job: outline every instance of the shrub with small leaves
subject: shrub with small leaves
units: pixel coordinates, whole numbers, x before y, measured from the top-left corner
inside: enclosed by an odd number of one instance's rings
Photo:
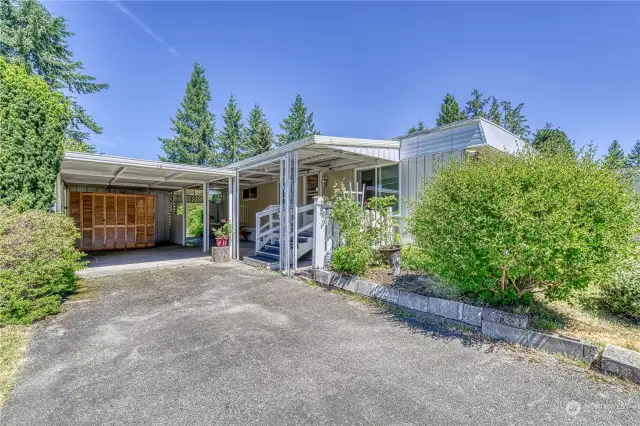
[[[82,265],[82,253],[75,248],[75,242],[80,236],[71,218],[58,214],[32,210],[21,213],[15,209],[0,205],[0,324],[27,324],[59,311],[62,297],[74,291],[77,280],[75,273]]]
[[[610,169],[594,159],[591,151],[577,155],[540,155],[526,149],[516,155],[490,154],[479,160],[455,162],[439,167],[434,175],[422,185],[407,222],[416,245],[424,254],[429,270],[458,284],[462,290],[492,304],[506,304],[529,300],[533,292],[543,292],[550,299],[566,299],[573,290],[586,288],[589,283],[603,279],[638,251],[634,238],[639,232],[640,205],[631,180],[625,173]]]
[[[598,305],[602,308],[614,314],[632,319],[640,322],[640,265],[634,264],[622,269],[618,272],[610,279],[605,281],[599,285],[600,293],[596,298]]]
[[[334,249],[332,253],[332,266],[335,271],[356,274],[363,274],[372,259],[372,252],[371,248],[372,234],[365,223],[365,213],[363,209],[353,196],[347,191],[343,184],[339,184],[334,189],[334,195],[329,203],[331,207],[330,214],[330,219],[338,225],[342,245]]]
[[[332,266],[335,271],[343,273],[362,275],[365,272],[372,259],[372,251],[367,241],[358,240],[354,235],[353,238],[348,239],[349,244],[338,247],[333,250],[332,257]]]

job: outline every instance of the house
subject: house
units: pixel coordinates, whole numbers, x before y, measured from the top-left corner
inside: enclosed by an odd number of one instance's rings
[[[402,242],[409,242],[401,219],[409,214],[404,201],[416,196],[420,182],[431,175],[436,163],[480,155],[491,150],[513,153],[523,142],[518,137],[484,119],[477,118],[386,140],[375,140],[315,135],[235,163],[223,168],[193,166],[92,154],[66,153],[58,180],[56,210],[73,217],[82,234],[79,245],[84,251],[143,248],[166,242],[188,246],[185,210],[188,204],[201,203],[204,211],[203,228],[209,230],[210,220],[231,219],[235,231],[230,246],[231,256],[254,264],[288,272],[297,268],[299,259],[311,252],[322,252],[325,242],[313,237],[314,222],[319,210],[313,204],[332,196],[335,183],[342,182],[367,198],[382,195],[398,195]],[[209,234],[205,232],[200,245],[205,253],[210,247]]]

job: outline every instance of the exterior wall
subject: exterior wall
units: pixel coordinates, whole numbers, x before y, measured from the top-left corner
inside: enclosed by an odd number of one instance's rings
[[[430,178],[439,164],[446,164],[450,161],[463,159],[464,153],[464,149],[449,151],[403,159],[400,163],[399,175],[400,177],[400,223],[401,243],[404,244],[411,242],[410,236],[406,234],[406,224],[404,219],[410,214],[407,204],[416,199],[421,183],[426,179]]]
[[[257,186],[257,198],[252,200],[240,200],[239,224],[252,228],[255,227],[255,215],[270,205],[278,205],[278,181]],[[327,185],[321,190],[325,198],[333,196],[333,189],[334,185],[340,182],[344,182],[346,186],[354,182],[354,168],[342,171],[334,172],[328,172],[324,174],[327,180]],[[303,179],[300,175],[298,182],[298,195],[299,205],[303,205]],[[226,198],[221,205],[225,216],[228,210]]]
[[[477,145],[485,143],[483,132],[479,120],[475,120],[461,125],[454,125],[450,128],[423,134],[419,134],[402,140],[400,150],[400,161],[431,154],[460,150],[473,145]]]
[[[145,188],[134,188],[112,187],[108,188],[92,186],[70,185],[66,188],[70,192],[106,193],[146,195],[154,195],[156,199],[155,211],[156,243],[170,241],[170,230],[171,224],[169,198],[169,192],[160,190],[153,190]],[[68,201],[65,196],[63,212],[67,212]]]
[[[323,189],[323,196],[325,199],[333,197],[334,192],[334,186],[342,181],[348,189],[350,183],[355,186],[354,173],[354,169],[349,169],[341,171],[333,172],[328,172],[324,174],[327,179],[326,185]]]

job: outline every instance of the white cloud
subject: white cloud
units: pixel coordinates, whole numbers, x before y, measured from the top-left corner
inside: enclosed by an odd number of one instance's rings
[[[179,57],[179,55],[175,49],[171,46],[162,38],[152,30],[131,11],[118,1],[113,1],[112,3],[133,22],[144,31],[159,43],[166,47],[169,52],[176,57]]]

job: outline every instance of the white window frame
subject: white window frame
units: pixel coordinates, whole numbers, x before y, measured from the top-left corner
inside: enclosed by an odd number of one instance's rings
[[[370,167],[372,166],[367,166],[356,168],[354,168],[354,176],[353,181],[359,185],[362,183],[358,181],[358,172],[362,171],[375,170],[374,175],[374,179],[375,197],[380,197],[379,188],[379,184],[380,168],[395,165],[398,167],[398,182],[399,186],[398,193],[398,200],[400,200],[401,189],[400,184],[401,184],[400,173],[401,168],[400,167],[400,163],[395,164],[388,164],[376,166]]]

